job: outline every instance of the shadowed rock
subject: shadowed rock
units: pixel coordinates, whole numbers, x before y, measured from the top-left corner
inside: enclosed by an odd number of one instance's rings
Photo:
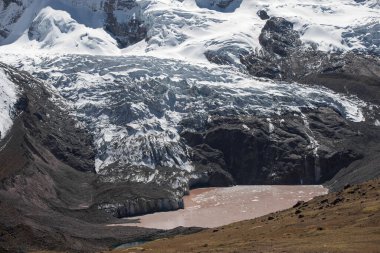
[[[261,44],[265,50],[271,53],[274,53],[280,56],[286,56],[293,50],[302,44],[299,33],[293,30],[293,24],[285,19],[280,17],[271,17],[266,23],[261,32],[259,39],[260,44]]]
[[[192,159],[198,167],[202,165],[212,167],[214,171],[226,170],[232,177],[231,183],[244,184],[308,184],[323,183],[330,179],[341,169],[349,165],[354,161],[363,158],[362,151],[350,145],[357,140],[364,142],[366,138],[358,136],[356,127],[345,120],[338,113],[326,108],[321,108],[315,111],[309,110],[304,111],[305,119],[299,115],[287,114],[274,117],[269,121],[265,118],[256,116],[236,117],[213,117],[212,121],[207,124],[205,131],[199,134],[184,132],[182,135],[198,154]],[[228,183],[228,174],[223,177],[223,182]]]
[[[270,17],[265,10],[259,10],[257,13],[257,14],[262,20],[266,20],[270,18]]]

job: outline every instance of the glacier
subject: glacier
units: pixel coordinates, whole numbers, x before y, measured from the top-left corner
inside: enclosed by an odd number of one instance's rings
[[[24,58],[21,68],[27,69],[36,76],[51,83],[60,95],[64,97],[74,115],[84,122],[94,135],[95,143],[97,149],[96,168],[98,173],[109,177],[106,181],[127,180],[142,182],[165,182],[171,177],[174,185],[179,184],[182,188],[193,175],[193,168],[188,154],[190,149],[180,137],[182,131],[197,131],[206,124],[210,115],[228,116],[233,115],[260,115],[264,116],[281,115],[290,111],[301,115],[301,108],[317,108],[323,106],[333,108],[352,121],[365,121],[362,109],[368,104],[354,97],[345,97],[325,88],[307,86],[294,83],[280,83],[264,79],[254,78],[231,67],[197,66],[180,61],[137,56],[107,56],[68,55],[53,59],[36,60],[35,58]],[[161,170],[161,168],[172,168],[171,176],[164,176],[153,169]],[[128,175],[121,175],[120,170],[129,170]]]
[[[358,50],[372,48],[378,50],[378,40],[364,36],[360,28],[369,24],[378,28],[380,17],[378,1],[367,1],[363,3],[347,0],[333,2],[325,0],[304,2],[299,0],[279,1],[250,1],[162,0],[116,1],[114,6],[106,0],[86,1],[23,0],[18,4],[0,2],[0,60],[26,71],[43,80],[64,99],[67,107],[93,134],[97,151],[96,160],[96,171],[108,181],[127,180],[138,182],[170,182],[173,188],[182,188],[192,177],[197,177],[189,156],[190,148],[181,138],[180,132],[201,130],[212,115],[260,115],[268,117],[270,122],[271,115],[280,115],[286,112],[301,113],[302,108],[330,107],[351,121],[359,122],[367,120],[363,109],[370,106],[356,97],[337,94],[325,88],[308,86],[290,82],[280,82],[250,76],[240,62],[240,55],[260,51],[259,35],[265,23],[256,13],[262,9],[272,16],[281,16],[291,21],[306,45],[327,52]],[[204,54],[208,51],[227,52],[231,66],[221,66],[209,62]],[[12,99],[0,104],[3,113],[15,101],[15,92],[11,90],[4,96]],[[11,120],[9,114],[1,114],[5,120],[0,131],[5,133],[9,129]],[[136,35],[145,35],[143,39]]]

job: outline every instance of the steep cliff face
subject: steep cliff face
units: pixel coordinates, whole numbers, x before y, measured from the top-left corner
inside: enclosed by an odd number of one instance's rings
[[[199,153],[207,153],[214,149],[214,155],[210,157],[229,173],[237,184],[316,184],[325,182],[331,179],[337,172],[351,164],[352,162],[363,158],[362,146],[367,142],[367,135],[358,134],[360,127],[352,124],[342,118],[338,113],[326,108],[320,108],[316,110],[306,110],[301,114],[286,114],[276,117],[269,118],[254,116],[249,116],[236,118],[232,117],[215,117],[207,124],[206,131],[197,134],[184,132],[183,136]],[[218,155],[217,150],[223,154]]]
[[[239,8],[242,2],[242,0],[195,0],[196,4],[201,8],[205,8],[222,12],[233,12],[238,8]]]
[[[94,172],[94,152],[92,148],[92,139],[85,129],[80,127],[80,123],[69,117],[68,114],[63,113],[64,104],[59,96],[51,90],[47,90],[43,84],[25,73],[19,72],[12,68],[0,63],[1,71],[3,72],[1,82],[7,82],[18,90],[17,101],[10,107],[12,120],[18,124],[14,123],[16,129],[21,124],[25,132],[23,137],[25,142],[26,147],[32,154],[37,156],[44,161],[48,160],[40,155],[37,150],[32,144],[36,142],[48,149],[53,155],[75,169],[86,172]],[[20,138],[20,136],[15,137],[11,130],[3,139],[4,145],[2,150],[7,149],[7,143],[11,142],[11,138]],[[7,167],[5,162],[1,168]]]
[[[143,23],[145,22],[142,12],[141,6],[134,0],[110,0],[104,2],[104,9],[106,16],[105,29],[109,32],[116,38],[119,43],[120,47],[125,47],[138,42],[146,38],[148,29],[147,24]]]

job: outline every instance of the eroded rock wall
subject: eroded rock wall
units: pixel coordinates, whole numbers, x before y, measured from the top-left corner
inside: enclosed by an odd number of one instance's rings
[[[333,110],[326,108],[320,108],[316,110],[306,110],[300,114],[287,114],[270,118],[256,116],[232,117],[215,117],[208,124],[204,132],[196,133],[184,132],[182,135],[194,149],[196,153],[205,156],[203,164],[214,164],[228,172],[237,184],[316,184],[325,182],[333,177],[339,170],[348,166],[354,161],[363,158],[363,153],[352,144],[357,140],[362,143],[366,138],[358,134],[358,129]],[[225,176],[221,182],[228,184]],[[202,162],[196,163],[196,167],[200,166]]]

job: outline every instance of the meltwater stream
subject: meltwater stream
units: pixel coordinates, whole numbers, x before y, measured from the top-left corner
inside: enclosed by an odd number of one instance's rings
[[[185,209],[176,211],[157,213],[131,218],[132,223],[120,224],[115,224],[111,226],[136,226],[150,228],[167,229],[171,229],[179,226],[190,227],[194,226],[211,228],[220,226],[243,220],[251,219],[277,211],[292,207],[299,200],[307,201],[316,196],[327,194],[328,190],[322,186],[316,185],[303,186],[239,186],[224,188],[205,188],[192,190],[189,196],[184,197]]]

